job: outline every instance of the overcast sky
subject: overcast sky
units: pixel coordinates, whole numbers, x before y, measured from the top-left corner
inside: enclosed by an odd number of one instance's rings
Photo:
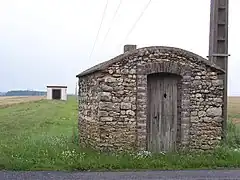
[[[120,0],[109,0],[107,10],[97,42],[91,58],[89,58],[97,33],[100,24],[103,11],[107,0],[0,0],[0,91],[6,91],[12,89],[30,89],[45,90],[46,85],[68,85],[68,92],[73,93],[77,80],[75,76],[82,71],[96,64],[109,59],[123,52],[123,45],[128,43],[135,44],[139,47],[158,45],[179,47],[193,52],[205,57],[208,55],[208,41],[210,4],[210,0],[153,0],[148,8],[127,39],[126,37],[134,23],[143,10],[149,0],[123,0],[116,18],[112,24],[112,19]],[[240,0],[230,0],[229,27],[229,51],[230,55],[229,60],[229,95],[240,95],[240,84],[239,80],[240,60],[240,54],[238,53],[240,49],[240,24],[238,18],[240,15]],[[104,42],[104,38],[110,26],[111,26],[110,32]]]

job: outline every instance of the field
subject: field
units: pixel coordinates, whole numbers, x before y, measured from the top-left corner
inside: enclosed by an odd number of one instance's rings
[[[240,97],[230,97],[229,99],[229,103],[228,110],[229,116],[233,122],[239,124],[240,122]]]
[[[209,168],[226,167],[230,168],[235,167],[240,167],[240,134],[238,128],[238,123],[240,123],[240,98],[236,97],[229,98],[229,119],[233,119],[234,125],[230,120],[228,124],[229,130],[227,138],[227,143],[212,153],[193,153],[195,154],[181,152],[173,154],[150,155],[145,153],[135,153],[107,154],[95,152],[93,150],[81,148],[78,144],[77,131],[77,105],[75,97],[69,97],[68,102],[60,101],[49,101],[43,98],[20,98],[4,98],[0,99],[2,106],[0,109],[0,169],[17,170],[93,170],[116,169],[186,169]]]
[[[46,98],[43,96],[3,96],[1,97],[0,95],[0,108],[6,107],[10,106],[14,104],[25,103],[27,102],[38,101]]]

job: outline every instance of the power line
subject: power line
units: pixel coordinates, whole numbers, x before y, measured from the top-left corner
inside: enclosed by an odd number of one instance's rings
[[[108,0],[106,2],[106,3],[102,16],[101,22],[96,36],[96,39],[95,39],[93,47],[89,57],[90,60],[91,58],[91,57],[95,47],[97,39],[98,39],[99,33],[103,22],[104,16],[105,18],[106,11],[108,4]]]
[[[110,25],[106,34],[104,38],[103,43],[104,43],[110,31],[116,16],[119,10],[122,3],[122,0],[120,0],[120,1],[115,12]]]
[[[131,33],[135,27],[138,22],[141,18],[146,10],[149,6],[152,0],[149,0],[149,1],[144,8],[140,15],[137,19],[128,33],[124,41],[125,42],[126,41],[128,37]]]

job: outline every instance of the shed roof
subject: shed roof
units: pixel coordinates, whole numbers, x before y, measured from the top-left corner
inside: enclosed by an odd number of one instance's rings
[[[214,63],[194,53],[180,48],[163,46],[149,46],[151,47],[146,47],[140,48],[130,51],[127,52],[117,56],[111,59],[96,65],[82,72],[75,77],[80,77],[85,76],[92,73],[106,69],[106,68],[115,63],[118,62],[127,57],[138,53],[143,51],[146,50],[152,51],[153,50],[157,50],[160,52],[168,52],[177,53],[190,57],[198,59],[198,61],[203,63],[208,66],[213,68],[221,72],[221,73],[225,73],[225,71]]]
[[[47,86],[47,88],[67,88],[67,86],[54,85],[51,85]]]

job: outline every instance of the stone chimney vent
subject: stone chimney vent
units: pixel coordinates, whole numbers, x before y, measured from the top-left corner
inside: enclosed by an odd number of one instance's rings
[[[128,45],[124,45],[124,53],[128,52],[129,51],[135,50],[137,47],[137,45],[126,44]]]

